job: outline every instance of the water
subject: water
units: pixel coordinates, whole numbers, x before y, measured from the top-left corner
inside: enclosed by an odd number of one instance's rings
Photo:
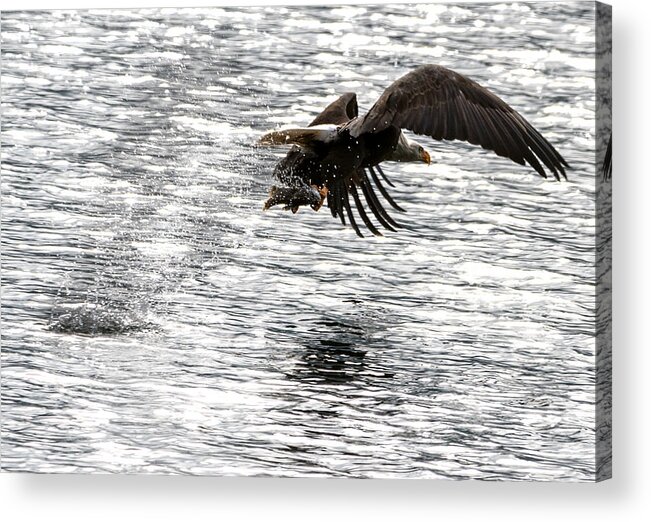
[[[590,480],[594,477],[595,180],[594,163],[594,13],[592,4],[523,4],[194,9],[2,12],[2,467],[6,470],[289,476],[475,478],[487,479]],[[261,212],[280,151],[253,147],[262,132],[280,125],[304,125],[341,92],[355,90],[363,112],[393,79],[428,61],[449,66],[493,89],[519,110],[559,149],[572,166],[567,184],[545,181],[531,171],[472,146],[418,139],[432,153],[433,166],[396,164],[385,167],[398,187],[392,193],[408,213],[398,216],[407,228],[380,238],[359,239],[324,211]]]

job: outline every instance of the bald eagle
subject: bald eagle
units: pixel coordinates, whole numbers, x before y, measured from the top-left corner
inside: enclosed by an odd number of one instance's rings
[[[546,178],[545,166],[557,181],[566,176],[565,169],[569,165],[552,145],[522,116],[492,92],[463,75],[438,65],[424,65],[408,73],[390,85],[366,114],[360,118],[355,93],[346,93],[330,104],[307,127],[274,130],[263,135],[257,144],[270,146],[291,145],[289,152],[275,167],[274,177],[282,186],[272,186],[264,210],[279,204],[295,213],[301,206],[308,205],[317,212],[326,201],[333,217],[338,217],[344,226],[347,219],[358,236],[363,237],[352,209],[351,196],[359,217],[370,232],[376,235],[382,235],[366,210],[362,200],[379,225],[392,232],[400,226],[385,209],[376,190],[395,210],[404,211],[390,195],[384,184],[393,185],[379,164],[388,161],[430,163],[430,154],[420,145],[403,135],[402,128],[440,140],[462,140],[482,147],[522,165],[529,164],[537,173]]]

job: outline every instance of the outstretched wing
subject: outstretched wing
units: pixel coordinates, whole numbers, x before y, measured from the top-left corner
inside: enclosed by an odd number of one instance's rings
[[[330,104],[311,122],[307,128],[288,128],[271,131],[263,135],[258,141],[258,145],[286,145],[293,144],[305,147],[314,142],[328,142],[337,138],[337,126],[348,122],[358,116],[358,107],[355,93],[346,93]]]
[[[259,138],[258,145],[270,145],[268,146],[294,144],[307,147],[316,142],[320,142],[327,143],[337,138],[337,127],[333,125],[321,125],[317,126],[304,128],[288,128],[271,131]]]
[[[400,78],[388,87],[365,116],[352,123],[350,127],[351,132],[355,137],[368,132],[377,132],[392,126],[409,129],[416,133],[430,136],[438,140],[461,140],[480,146],[523,165],[527,162],[543,177],[548,177],[540,162],[550,170],[557,180],[562,175],[566,178],[564,167],[568,167],[567,163],[549,142],[523,117],[493,93],[463,75],[438,65],[424,65]]]

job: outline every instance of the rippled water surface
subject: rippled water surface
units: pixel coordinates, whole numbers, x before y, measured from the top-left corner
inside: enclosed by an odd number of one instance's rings
[[[594,475],[594,213],[594,13],[592,4],[515,4],[69,11],[2,12],[2,466],[6,470],[215,474],[232,475],[591,480]],[[556,183],[476,147],[419,139],[432,153],[433,165],[388,164],[406,228],[381,238],[360,239],[324,212],[262,212],[274,164],[284,152],[253,147],[261,132],[280,125],[303,125],[342,92],[355,91],[364,111],[391,81],[422,63],[439,63],[474,77],[523,113],[570,162],[569,182]]]

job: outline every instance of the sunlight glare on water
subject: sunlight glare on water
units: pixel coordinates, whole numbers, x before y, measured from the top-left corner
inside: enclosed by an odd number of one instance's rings
[[[2,465],[5,470],[288,476],[478,478],[484,479],[591,480],[594,476],[594,232],[594,11],[591,3],[507,3],[475,5],[362,6],[2,12]],[[408,212],[395,217],[407,227],[382,238],[358,238],[323,211],[262,212],[275,163],[284,152],[254,147],[262,132],[281,125],[305,125],[338,94],[354,89],[364,112],[391,81],[422,63],[438,63],[462,72],[495,91],[530,120],[570,163],[569,182],[556,183],[474,146],[418,139],[432,153],[432,166],[392,164],[384,168],[396,185],[392,195]]]

